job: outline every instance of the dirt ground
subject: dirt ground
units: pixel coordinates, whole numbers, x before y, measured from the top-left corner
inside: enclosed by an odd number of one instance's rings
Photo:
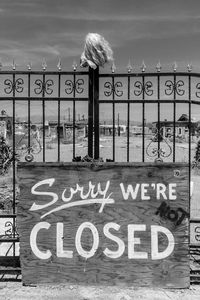
[[[142,162],[142,151],[143,143],[141,137],[131,137],[129,143],[129,160],[135,162]],[[126,162],[127,160],[127,138],[123,136],[115,136],[115,161]],[[105,162],[107,158],[108,159],[112,159],[112,155],[113,147],[112,137],[106,137],[100,137],[100,158],[101,156]],[[176,143],[176,162],[188,162],[188,143]],[[60,143],[60,161],[72,161],[73,155],[73,144],[64,144]],[[58,158],[58,143],[52,143],[50,147],[46,145],[45,150],[45,160],[51,162],[56,162]],[[149,138],[145,138],[145,162],[154,162],[155,158],[152,154],[153,148],[157,148],[157,144],[155,141],[153,144]],[[77,142],[75,146],[75,156],[81,156],[82,158],[87,155],[87,139]],[[165,153],[163,159],[166,162],[172,162],[172,152],[170,155],[170,148],[172,149],[173,145],[170,141],[169,146],[165,142],[161,142],[160,146]],[[37,154],[34,154],[34,161],[43,161],[43,151],[41,151]],[[191,156],[193,159],[195,151],[196,144],[192,142],[191,147]],[[23,160],[25,156],[21,156],[21,160]],[[149,153],[147,155],[146,151]]]
[[[29,300],[33,299],[42,300],[49,300],[53,299],[60,300],[114,300],[157,300],[200,300],[200,286],[193,286],[189,289],[181,290],[172,289],[142,288],[104,287],[106,286],[96,287],[90,287],[70,285],[48,286],[27,287],[23,286],[21,282],[0,282],[0,299],[3,300]]]

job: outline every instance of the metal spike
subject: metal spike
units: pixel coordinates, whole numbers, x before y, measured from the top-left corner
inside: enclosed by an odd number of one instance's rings
[[[192,63],[188,64],[187,68],[189,73],[190,72],[192,71],[192,64],[190,64]]]
[[[27,65],[28,70],[30,71],[32,67],[32,65],[30,61]]]
[[[47,67],[47,64],[45,59],[43,59],[42,66],[43,71],[45,71]]]
[[[127,69],[128,73],[131,73],[133,68],[131,64],[130,60],[130,58],[127,66]]]
[[[141,68],[142,72],[145,72],[146,68],[146,66],[144,60],[143,60]]]
[[[160,62],[160,60],[156,66],[157,72],[160,72],[162,67]]]
[[[73,68],[74,73],[77,69],[77,64],[75,60],[74,61],[72,66]]]
[[[61,71],[62,70],[61,63],[61,59],[59,59],[57,66],[58,70]]]
[[[15,70],[16,70],[16,65],[14,60],[13,58],[12,69]]]
[[[173,65],[173,71],[176,72],[177,70],[177,66],[178,68],[176,61],[175,61]]]
[[[111,69],[112,73],[115,73],[116,69],[116,64],[115,66],[114,60],[111,66]]]

